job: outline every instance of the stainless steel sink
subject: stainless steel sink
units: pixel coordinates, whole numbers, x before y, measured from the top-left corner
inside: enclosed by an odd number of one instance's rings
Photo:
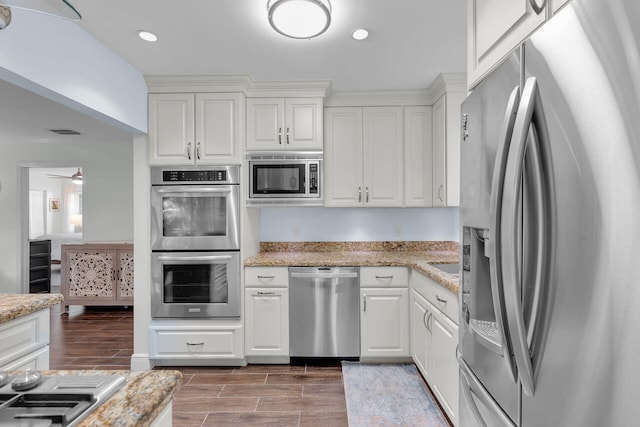
[[[0,425],[39,426],[75,426],[93,410],[107,399],[125,383],[125,377],[118,375],[88,375],[84,376],[54,376],[42,377],[41,383],[29,391],[15,391],[10,383],[0,388]]]
[[[447,273],[452,274],[456,274],[456,275],[460,273],[460,265],[459,263],[455,263],[453,264],[431,264],[432,266],[437,268]]]

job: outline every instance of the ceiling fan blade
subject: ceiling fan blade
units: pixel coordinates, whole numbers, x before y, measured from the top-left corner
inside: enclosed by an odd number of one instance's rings
[[[0,0],[0,6],[4,6],[34,11],[59,17],[75,21],[81,20],[81,15],[68,1],[64,0]]]
[[[71,178],[70,176],[59,175],[53,174],[47,174],[46,173],[47,177],[52,178],[68,179],[72,179]]]

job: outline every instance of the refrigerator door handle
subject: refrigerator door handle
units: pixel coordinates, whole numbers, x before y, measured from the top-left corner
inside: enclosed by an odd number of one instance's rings
[[[547,261],[553,258],[551,240],[549,236],[552,232],[549,214],[553,197],[552,187],[546,184],[551,180],[547,156],[548,137],[544,117],[539,100],[536,78],[528,78],[524,87],[513,134],[513,147],[510,151],[505,178],[505,192],[502,213],[505,223],[505,229],[512,231],[502,235],[501,244],[504,249],[502,253],[503,260],[504,292],[510,337],[519,377],[525,394],[533,397],[535,390],[535,378],[532,360],[540,357],[534,350],[542,351],[543,343],[542,335],[545,331],[544,316],[539,316],[541,295],[546,295],[544,287],[549,280],[550,269]],[[528,335],[524,315],[522,296],[522,269],[518,259],[520,238],[518,231],[519,224],[518,217],[523,197],[523,174],[528,141],[532,144],[530,154],[530,164],[534,167],[533,192],[538,205],[536,244],[535,249],[533,317],[529,325],[530,329]],[[532,124],[535,128],[533,133],[537,138],[528,139]],[[536,346],[531,345],[535,340]]]
[[[504,183],[506,166],[520,96],[520,88],[515,86],[509,98],[503,122],[503,128],[500,133],[502,137],[499,144],[493,171],[490,205],[490,224],[492,232],[487,242],[490,265],[490,276],[492,296],[495,316],[495,333],[500,343],[500,351],[512,380],[515,381],[516,377],[510,342],[507,338],[506,329],[507,322],[504,299],[501,256],[502,217],[501,213],[503,200]]]
[[[489,393],[475,376],[470,368],[459,352],[457,356],[459,363],[462,382],[462,391],[465,399],[481,427],[500,427],[492,425],[488,426],[479,409],[476,403],[476,399],[483,403],[485,407],[489,409],[497,420],[501,422],[501,427],[516,427],[512,420],[510,419],[493,399]]]

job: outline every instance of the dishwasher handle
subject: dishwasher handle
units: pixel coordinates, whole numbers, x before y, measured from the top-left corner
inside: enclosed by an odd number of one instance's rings
[[[294,278],[312,278],[323,279],[346,278],[358,278],[358,272],[348,273],[319,273],[315,272],[311,273],[291,272],[290,276]]]

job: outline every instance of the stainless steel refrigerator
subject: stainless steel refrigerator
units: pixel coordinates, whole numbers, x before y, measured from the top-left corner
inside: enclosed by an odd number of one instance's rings
[[[640,414],[640,0],[573,0],[473,90],[462,106],[461,177],[462,268],[460,302],[461,312],[458,357],[460,365],[460,426],[569,426],[592,427],[638,425]]]

